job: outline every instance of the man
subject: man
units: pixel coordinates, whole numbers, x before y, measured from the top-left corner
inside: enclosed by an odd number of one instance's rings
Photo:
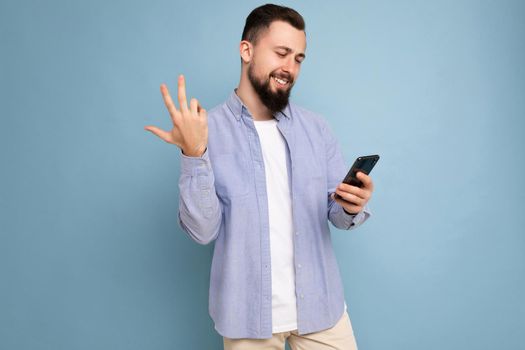
[[[301,64],[305,58],[306,40],[304,20],[294,9],[268,4],[254,9],[247,18],[240,45],[241,67],[240,83],[227,100],[207,113],[193,97],[187,106],[184,76],[178,78],[178,110],[174,104],[165,85],[161,85],[161,91],[174,125],[170,133],[150,125],[145,128],[165,141],[181,147],[181,162],[179,216],[180,225],[192,239],[201,244],[215,242],[210,281],[209,310],[217,331],[223,336],[225,349],[284,349],[286,340],[293,349],[357,349],[346,306],[342,284],[332,245],[328,221],[340,229],[352,229],[363,223],[370,215],[367,204],[373,190],[373,183],[368,175],[357,173],[364,186],[359,188],[341,183],[347,169],[337,142],[324,119],[316,114],[289,102],[290,92],[299,75]],[[333,197],[338,193],[342,199]]]

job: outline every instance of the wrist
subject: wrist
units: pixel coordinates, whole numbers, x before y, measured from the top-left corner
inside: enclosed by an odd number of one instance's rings
[[[208,147],[204,147],[190,152],[191,151],[185,151],[185,150],[181,148],[181,151],[185,156],[190,157],[202,157],[202,156],[205,152],[207,148]]]
[[[343,210],[346,214],[355,216],[356,215],[359,213],[351,213],[347,211],[343,208]]]

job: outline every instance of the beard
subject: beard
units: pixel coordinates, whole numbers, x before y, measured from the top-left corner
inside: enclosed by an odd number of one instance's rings
[[[248,77],[250,82],[261,101],[270,111],[273,114],[282,110],[288,105],[290,95],[293,84],[292,76],[288,75],[278,74],[273,71],[266,80],[260,80],[255,76],[254,69],[254,63],[248,67]],[[270,85],[272,76],[275,76],[285,78],[289,81],[289,87],[286,89],[277,89],[277,91],[273,92]]]

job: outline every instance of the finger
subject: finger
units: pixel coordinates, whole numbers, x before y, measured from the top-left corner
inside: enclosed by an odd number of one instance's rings
[[[365,201],[365,199],[359,197],[353,194],[339,190],[338,188],[336,191],[336,192],[342,199],[349,203],[357,205],[363,205]]]
[[[207,113],[205,109],[204,109],[200,103],[200,102],[196,101],[198,102],[197,110],[199,115],[202,116],[206,116],[206,112]]]
[[[186,94],[185,79],[183,75],[180,75],[178,81],[178,96],[180,108],[183,111],[187,111],[188,107],[186,98]]]
[[[369,189],[374,187],[370,176],[367,175],[362,172],[358,172],[356,175],[357,178],[362,182],[364,187]]]
[[[145,130],[149,131],[157,136],[163,140],[170,143],[173,143],[170,133],[163,130],[154,126],[147,126],[146,125]]]
[[[203,118],[206,118],[207,116],[207,111],[199,105],[199,116]]]
[[[161,84],[160,88],[163,99],[166,106],[170,115],[172,118],[172,120],[174,120],[178,112],[174,103],[169,93],[169,92],[168,88],[166,84]]]
[[[197,100],[198,99],[192,98],[190,101],[190,109],[193,115],[198,115],[198,108],[199,104]]]
[[[337,188],[343,191],[352,193],[362,198],[366,198],[366,190],[362,189],[362,188],[344,183],[340,183]]]
[[[347,212],[352,213],[358,213],[363,208],[360,206],[351,204],[341,199],[335,198],[333,194],[332,197],[341,207],[343,207]]]

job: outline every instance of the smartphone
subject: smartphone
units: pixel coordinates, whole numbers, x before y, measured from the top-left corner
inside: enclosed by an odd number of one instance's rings
[[[356,173],[360,171],[368,175],[371,171],[380,158],[379,155],[370,155],[366,156],[361,156],[357,158],[342,182],[357,187],[361,187],[362,185],[361,181],[356,177]],[[340,198],[340,196],[335,193],[335,197]]]

